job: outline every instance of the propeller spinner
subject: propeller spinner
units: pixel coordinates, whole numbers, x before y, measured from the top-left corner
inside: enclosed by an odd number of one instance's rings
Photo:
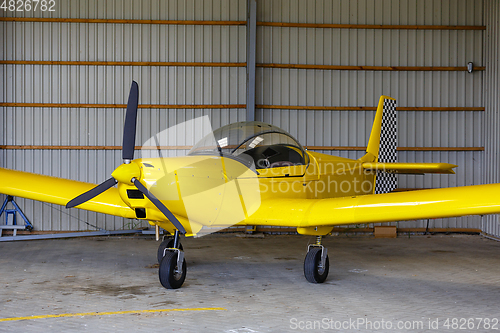
[[[67,203],[66,208],[72,208],[92,199],[115,185],[119,182],[134,186],[146,196],[168,219],[182,234],[185,234],[185,229],[172,212],[157,198],[139,181],[140,175],[140,169],[134,164],[129,163],[134,159],[134,154],[136,133],[137,113],[139,92],[137,82],[133,81],[130,92],[127,107],[124,127],[122,151],[123,164],[118,167],[112,174],[112,177],[88,191],[76,197]]]

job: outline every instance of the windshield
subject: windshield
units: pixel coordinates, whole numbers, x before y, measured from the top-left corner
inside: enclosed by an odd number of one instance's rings
[[[257,168],[267,168],[306,164],[306,155],[301,145],[289,134],[280,128],[266,123],[253,121],[254,122],[240,122],[224,126],[216,130],[199,141],[191,150],[187,155],[221,155],[235,158],[255,163]]]

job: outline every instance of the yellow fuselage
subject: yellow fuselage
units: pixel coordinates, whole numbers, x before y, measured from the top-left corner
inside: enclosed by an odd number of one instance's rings
[[[313,152],[307,152],[309,159],[309,165],[302,165],[258,170],[262,199],[275,198],[308,199],[318,199],[372,194],[374,190],[374,185],[375,173],[363,169],[361,161]]]
[[[254,213],[267,207],[266,202],[278,199],[318,199],[357,196],[373,193],[375,174],[362,168],[363,162],[314,152],[308,152],[308,164],[252,170],[232,158],[216,156],[195,156],[177,157],[165,159],[157,158],[133,160],[141,170],[141,181],[178,217],[190,234],[195,234],[202,226],[217,227],[226,227],[237,224],[244,225]],[[133,209],[145,209],[145,215],[137,217],[153,221],[171,232],[174,228],[147,198],[132,198],[128,192],[136,190],[134,186],[120,182],[118,188],[122,200]],[[251,224],[256,224],[256,220],[252,219]]]

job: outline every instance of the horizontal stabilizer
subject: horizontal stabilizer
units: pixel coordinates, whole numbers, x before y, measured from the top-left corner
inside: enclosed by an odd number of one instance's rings
[[[368,170],[381,171],[385,171],[390,173],[407,174],[424,174],[428,173],[437,174],[456,174],[452,169],[458,166],[456,165],[445,163],[386,163],[366,162],[362,164],[363,169]]]

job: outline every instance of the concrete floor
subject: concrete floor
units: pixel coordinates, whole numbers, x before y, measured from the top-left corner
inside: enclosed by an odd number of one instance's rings
[[[156,256],[157,243],[151,239],[132,237],[89,238],[0,243],[0,332],[82,331],[213,332],[290,332],[316,328],[318,332],[342,327],[347,331],[368,331],[428,332],[438,326],[438,331],[455,331],[444,326],[447,318],[452,319],[486,318],[493,329],[500,316],[500,243],[475,236],[416,236],[393,239],[374,239],[370,237],[328,237],[323,242],[329,248],[330,274],[325,284],[315,285],[306,282],[302,268],[307,242],[314,239],[302,236],[267,236],[263,238],[242,238],[235,235],[211,235],[197,239],[183,239],[188,267],[187,279],[183,287],[177,290],[167,290],[161,287],[157,277]],[[475,332],[489,331],[484,320],[473,319]],[[37,319],[18,319],[25,316],[42,316]],[[95,315],[91,312],[114,312],[110,314]]]

